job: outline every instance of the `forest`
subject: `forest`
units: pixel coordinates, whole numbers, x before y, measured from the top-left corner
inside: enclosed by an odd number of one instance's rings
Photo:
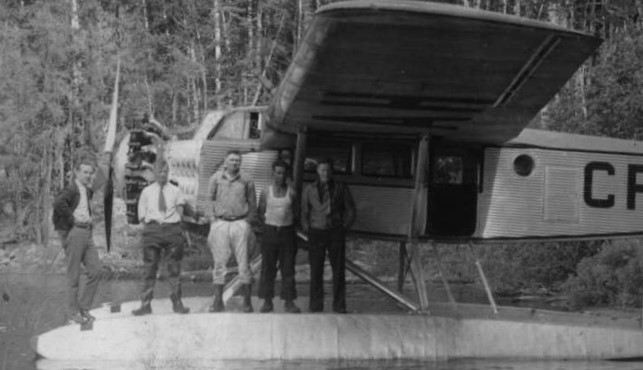
[[[75,158],[82,153],[98,153],[103,143],[118,60],[121,64],[121,73],[118,126],[121,135],[146,113],[176,132],[194,127],[208,111],[232,106],[269,104],[271,87],[278,85],[316,9],[334,1],[320,0],[6,0],[0,2],[0,218],[3,226],[0,242],[30,240],[46,246],[50,231],[51,200],[67,181]],[[536,128],[639,140],[643,138],[643,0],[451,0],[446,2],[462,6],[542,20],[604,38],[601,49],[584,64],[530,126]],[[483,259],[500,262],[488,267],[497,286],[566,290],[578,297],[579,304],[616,304],[622,306],[640,306],[643,295],[643,254],[638,240],[542,244],[528,248],[500,245],[485,249]]]

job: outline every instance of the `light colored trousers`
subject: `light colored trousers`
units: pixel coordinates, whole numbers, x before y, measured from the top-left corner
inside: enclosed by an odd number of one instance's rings
[[[224,284],[227,270],[227,264],[230,257],[234,252],[238,267],[239,281],[243,284],[251,284],[251,276],[248,261],[249,242],[251,230],[250,226],[246,220],[229,221],[219,220],[215,220],[211,225],[208,237],[208,243],[212,253],[214,261],[213,276],[213,284]]]

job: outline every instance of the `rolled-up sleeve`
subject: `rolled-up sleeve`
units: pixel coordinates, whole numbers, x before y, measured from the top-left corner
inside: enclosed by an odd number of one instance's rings
[[[209,200],[213,201],[216,200],[217,185],[216,180],[216,173],[211,176],[209,180],[208,187]]]
[[[141,193],[138,203],[138,218],[140,222],[145,222],[145,218],[147,213],[147,207],[148,199],[147,201],[149,191],[146,187]]]
[[[206,203],[205,212],[205,216],[208,218],[213,219],[215,214],[214,207],[215,209],[214,200],[216,199],[217,191],[216,173],[210,177],[208,184],[208,197]]]

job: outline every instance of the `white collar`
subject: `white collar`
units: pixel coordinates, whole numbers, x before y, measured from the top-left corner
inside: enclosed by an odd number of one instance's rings
[[[85,189],[86,192],[87,189],[88,188],[77,179],[75,179],[76,186],[80,189]]]

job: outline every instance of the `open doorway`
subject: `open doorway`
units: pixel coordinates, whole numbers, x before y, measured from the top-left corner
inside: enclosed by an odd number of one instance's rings
[[[429,235],[445,237],[452,236],[470,236],[475,232],[477,215],[477,200],[480,179],[481,151],[473,148],[437,143],[432,146],[429,161],[429,186],[428,191],[427,230]]]

